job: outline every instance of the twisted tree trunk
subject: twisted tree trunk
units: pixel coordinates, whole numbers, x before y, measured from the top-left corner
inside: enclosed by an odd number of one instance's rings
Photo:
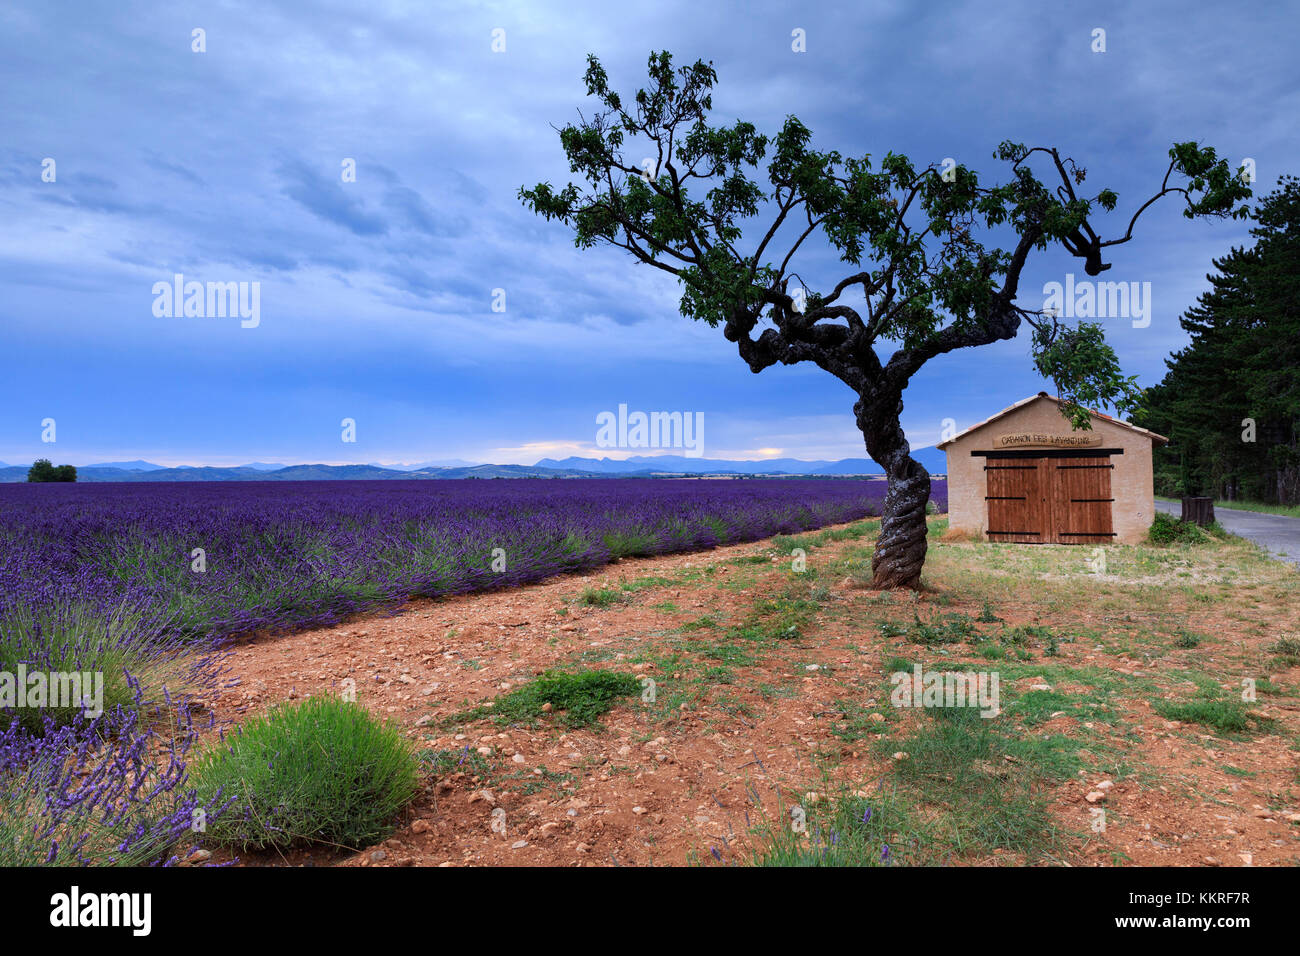
[[[854,406],[857,422],[864,435],[867,450],[872,459],[884,468],[889,483],[884,503],[881,530],[872,559],[873,588],[918,588],[927,549],[926,506],[930,496],[930,476],[925,467],[911,457],[910,448],[900,424],[902,407],[901,394],[881,398],[863,398]]]

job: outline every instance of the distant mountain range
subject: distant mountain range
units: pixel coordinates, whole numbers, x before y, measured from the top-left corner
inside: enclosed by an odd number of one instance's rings
[[[248,465],[234,467],[186,466],[172,468],[128,469],[90,465],[77,467],[78,482],[192,482],[342,480],[384,480],[535,477],[605,477],[597,475],[517,465],[483,465],[461,468],[445,468],[404,471],[369,465],[340,465],[306,464],[278,467],[271,471]],[[0,483],[25,481],[29,466],[0,467]]]
[[[869,458],[853,458],[836,461],[811,461],[789,458],[767,459],[754,461],[695,458],[673,455],[635,456],[623,460],[571,457],[560,460],[545,458],[538,461],[535,467],[579,470],[601,474],[622,474],[646,471],[657,473],[772,475],[776,474],[830,476],[883,474],[883,469]],[[932,473],[945,474],[947,469],[945,453],[932,447],[913,450],[912,455]]]
[[[384,464],[377,462],[369,462],[372,466],[401,471],[416,471],[429,469],[444,468],[475,467],[481,463],[459,459],[447,459],[409,464],[405,463],[394,463]]]
[[[131,461],[95,463],[85,466],[88,468],[107,468],[131,471],[133,470],[146,471],[160,470],[166,467],[161,465],[141,460],[135,460]]]
[[[882,469],[868,458],[833,461],[807,461],[786,458],[757,461],[712,459],[667,455],[663,456],[636,456],[623,460],[572,457],[561,460],[543,459],[532,466],[479,464],[455,460],[439,463],[384,465],[333,465],[317,464],[285,465],[257,462],[231,467],[205,466],[168,467],[141,460],[99,463],[77,467],[79,482],[173,482],[319,480],[389,480],[540,477],[545,478],[577,478],[667,475],[820,476],[882,475]],[[946,474],[946,455],[934,448],[914,450],[913,455],[934,474]],[[29,465],[0,465],[0,483],[25,481]]]

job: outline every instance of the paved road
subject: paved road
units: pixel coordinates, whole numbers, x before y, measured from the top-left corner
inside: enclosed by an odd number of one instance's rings
[[[1279,558],[1300,565],[1300,518],[1225,508],[1215,506],[1215,518],[1228,531],[1259,544]],[[1177,516],[1181,515],[1181,503],[1157,499],[1154,504],[1157,510]]]

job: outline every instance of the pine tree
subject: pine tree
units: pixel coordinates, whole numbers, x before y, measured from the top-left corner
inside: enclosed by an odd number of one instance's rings
[[[1148,390],[1134,421],[1171,438],[1170,445],[1156,453],[1156,484],[1160,493],[1254,499],[1284,504],[1300,502],[1300,456],[1296,447],[1300,422],[1300,182],[1287,175],[1253,213],[1258,225],[1250,230],[1257,243],[1249,249],[1234,248],[1228,255],[1212,261],[1216,272],[1206,276],[1211,286],[1179,320],[1192,342],[1167,360],[1168,373],[1160,384]]]

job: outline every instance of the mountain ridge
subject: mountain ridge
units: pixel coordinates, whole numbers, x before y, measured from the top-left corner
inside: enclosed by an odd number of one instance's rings
[[[562,460],[544,458],[532,465],[473,464],[462,466],[387,467],[375,464],[332,465],[309,463],[284,466],[258,462],[237,466],[162,466],[142,461],[94,464],[78,467],[78,481],[89,483],[112,482],[170,482],[322,480],[437,480],[473,478],[587,478],[668,475],[709,475],[819,477],[881,476],[884,471],[868,457],[832,461],[785,458],[753,461],[666,456],[637,456],[624,460],[571,457]],[[946,474],[946,457],[936,449],[926,448],[912,453],[934,474]],[[25,482],[29,465],[0,466],[0,483]],[[149,468],[124,468],[120,465],[143,465]]]
[[[625,459],[570,457],[563,459],[542,458],[535,463],[536,467],[576,469],[611,474],[645,470],[653,472],[692,473],[780,474],[821,476],[838,475],[881,475],[884,470],[870,458],[849,458],[836,461],[787,458],[743,460],[697,458],[675,455],[635,456]],[[945,474],[947,470],[946,453],[932,447],[913,450],[912,455],[932,473]]]

